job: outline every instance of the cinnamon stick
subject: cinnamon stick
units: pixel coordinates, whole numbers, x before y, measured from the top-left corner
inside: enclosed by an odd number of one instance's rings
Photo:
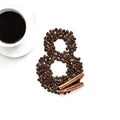
[[[84,73],[80,73],[80,74],[71,79],[63,84],[59,86],[60,91],[61,90],[73,83],[84,76]]]
[[[83,85],[84,87],[84,83],[82,81],[81,83],[77,83],[71,86],[61,90],[59,90],[59,94],[61,94],[65,93],[70,92],[77,89],[82,87]]]

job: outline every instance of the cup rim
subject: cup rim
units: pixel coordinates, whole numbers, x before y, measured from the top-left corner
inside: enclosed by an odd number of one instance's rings
[[[17,46],[23,42],[24,41],[23,37],[25,36],[25,32],[21,39],[14,43],[6,43],[1,40],[0,41],[0,46],[5,47],[13,47]],[[10,12],[8,11],[13,12],[14,12],[18,14],[22,17],[25,22],[26,25],[26,21],[24,17],[20,12],[13,8],[4,8],[0,10],[0,14],[2,14],[6,12]],[[26,33],[26,30],[25,31]]]

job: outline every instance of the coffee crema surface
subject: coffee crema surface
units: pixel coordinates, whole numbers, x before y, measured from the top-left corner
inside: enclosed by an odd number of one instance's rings
[[[5,43],[10,44],[18,42],[24,35],[26,30],[26,24],[24,19],[19,13],[12,11],[7,11],[0,14],[0,41],[1,41]]]

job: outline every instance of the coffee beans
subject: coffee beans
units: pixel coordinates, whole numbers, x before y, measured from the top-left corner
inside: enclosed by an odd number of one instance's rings
[[[39,81],[44,88],[51,92],[58,93],[58,86],[59,86],[64,83],[68,81],[69,79],[74,78],[74,77],[82,72],[83,72],[82,65],[81,61],[80,63],[80,58],[76,58],[73,54],[77,47],[75,42],[76,38],[74,37],[73,32],[68,30],[60,29],[54,28],[56,29],[51,30],[50,29],[48,33],[47,31],[45,38],[44,36],[44,42],[45,50],[47,53],[48,54],[40,58],[36,66],[37,73],[39,77],[38,81]],[[52,77],[53,73],[51,69],[51,64],[53,64],[55,60],[58,61],[62,61],[60,62],[66,63],[67,69],[66,75],[60,76],[61,77],[56,76],[55,78],[53,75]],[[63,39],[66,45],[67,45],[66,49],[63,53],[59,53],[61,52],[55,50],[54,42],[55,42],[59,39]],[[81,80],[80,79],[74,83],[73,84],[77,83]]]

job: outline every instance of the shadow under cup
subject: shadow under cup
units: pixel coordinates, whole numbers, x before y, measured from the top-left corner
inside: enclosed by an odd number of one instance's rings
[[[0,11],[0,42],[2,42],[2,43],[10,45],[13,44],[20,42],[25,33],[26,29],[26,23],[23,17],[18,11],[11,9],[4,9]]]

